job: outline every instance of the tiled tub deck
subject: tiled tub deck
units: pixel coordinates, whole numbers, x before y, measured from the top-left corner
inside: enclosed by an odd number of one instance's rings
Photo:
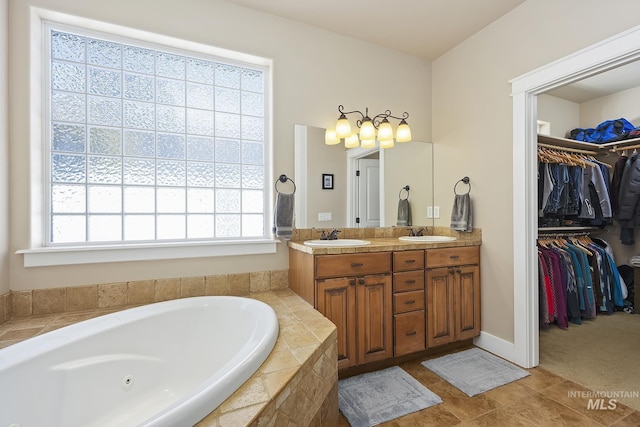
[[[273,307],[278,317],[280,330],[278,339],[272,353],[255,374],[227,400],[199,423],[198,427],[239,426],[336,426],[338,415],[337,333],[335,326],[292,291],[286,289],[251,293],[246,296],[263,301]],[[0,325],[0,348],[31,337],[80,321],[118,310],[109,308],[36,316],[10,320]],[[122,309],[131,307],[117,307]]]

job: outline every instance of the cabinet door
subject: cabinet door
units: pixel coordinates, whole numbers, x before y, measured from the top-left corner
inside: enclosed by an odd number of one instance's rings
[[[427,348],[429,348],[449,343],[455,341],[454,316],[454,288],[455,272],[453,268],[438,268],[427,270],[426,276],[427,322]]]
[[[462,340],[472,338],[479,335],[480,331],[480,289],[479,266],[464,266],[456,268],[455,293],[454,298],[456,307],[454,311],[455,316],[456,340]]]
[[[355,302],[356,298],[356,278],[339,278],[336,279],[317,280],[318,311],[330,320],[337,326],[338,354],[338,367],[341,369],[356,365],[356,306]]]
[[[371,275],[357,278],[357,306],[358,320],[357,324],[358,344],[358,364],[381,360],[392,357],[393,353],[392,326],[392,282],[391,275]]]

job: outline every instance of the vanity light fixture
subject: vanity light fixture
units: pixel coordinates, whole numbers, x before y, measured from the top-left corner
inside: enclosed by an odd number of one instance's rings
[[[325,145],[335,145],[344,141],[346,148],[353,148],[358,147],[367,148],[371,148],[375,147],[376,141],[376,134],[381,148],[390,148],[394,146],[394,138],[393,129],[388,119],[392,118],[400,121],[395,136],[395,142],[407,142],[411,141],[411,130],[406,120],[410,115],[405,111],[401,117],[392,116],[390,109],[384,112],[376,115],[371,119],[368,114],[368,108],[366,108],[364,114],[357,110],[345,112],[342,104],[337,107],[340,115],[336,124],[335,129],[327,129],[325,133]],[[359,113],[361,118],[356,121],[356,125],[360,129],[359,134],[356,132],[352,132],[351,125],[347,117],[348,114]]]

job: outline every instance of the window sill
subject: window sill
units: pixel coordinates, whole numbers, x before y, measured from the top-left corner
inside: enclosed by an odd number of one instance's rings
[[[131,245],[97,246],[48,247],[20,250],[15,253],[24,255],[24,268],[95,263],[158,260],[228,256],[268,254],[276,252],[276,245],[281,241],[272,239],[258,239],[260,240],[188,243],[145,244]]]

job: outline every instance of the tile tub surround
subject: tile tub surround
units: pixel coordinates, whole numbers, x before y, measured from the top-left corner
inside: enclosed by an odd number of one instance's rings
[[[7,321],[11,318],[11,294],[12,293],[8,292],[0,296],[0,324],[1,324]]]
[[[94,285],[20,291],[13,291],[0,297],[0,324],[10,319],[52,314],[111,308],[122,308],[185,297],[200,296],[223,295],[243,296],[253,292],[288,289],[288,269],[259,272],[203,276],[110,283]]]
[[[197,427],[250,426],[280,426],[285,425],[308,426],[336,426],[338,417],[337,370],[337,332],[335,326],[292,291],[286,289],[251,293],[245,296],[260,300],[272,306],[278,317],[280,330],[278,339],[272,353],[253,376],[219,407],[198,423]],[[123,309],[110,307],[76,312],[33,316],[21,319],[14,318],[0,325],[0,348],[43,333],[83,320]]]

